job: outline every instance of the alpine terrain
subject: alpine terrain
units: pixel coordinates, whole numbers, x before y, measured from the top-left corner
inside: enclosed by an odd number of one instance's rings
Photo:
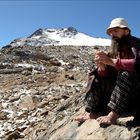
[[[100,50],[106,51],[110,43],[110,39],[99,38],[95,38],[79,32],[74,27],[67,27],[69,28],[47,29],[39,29],[29,36],[24,38],[19,38],[14,40],[10,43],[0,49],[0,140],[69,140],[108,140],[129,139],[138,140],[140,133],[140,127],[127,127],[126,122],[130,121],[134,118],[132,116],[119,118],[117,124],[109,126],[105,128],[99,126],[96,120],[89,120],[80,125],[72,119],[79,114],[84,112],[83,102],[85,94],[85,89],[87,82],[87,76],[89,69],[94,68],[94,57],[95,51]]]

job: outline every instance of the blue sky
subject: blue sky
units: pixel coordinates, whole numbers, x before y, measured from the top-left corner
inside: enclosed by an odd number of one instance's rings
[[[140,11],[139,4],[140,6],[140,1],[136,0],[18,0],[0,0],[0,47],[4,46],[8,44],[15,39],[18,38],[26,37],[30,35],[35,31],[40,28],[63,28],[71,26],[75,27],[78,31],[94,37],[110,38],[106,33],[106,29],[113,18],[120,17],[124,17],[128,22],[134,36],[140,37]]]

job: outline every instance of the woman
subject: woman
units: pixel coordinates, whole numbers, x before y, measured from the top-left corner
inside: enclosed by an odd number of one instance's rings
[[[108,53],[100,51],[95,54],[95,63],[97,67],[96,73],[94,71],[95,78],[90,89],[87,93],[85,99],[85,109],[87,113],[84,115],[76,117],[75,120],[80,121],[84,121],[88,119],[95,119],[101,124],[110,124],[115,123],[118,117],[123,113],[129,112],[132,109],[139,110],[138,102],[140,94],[140,88],[139,83],[140,79],[139,74],[140,76],[140,39],[135,37],[131,36],[131,31],[126,21],[122,18],[117,18],[112,20],[110,25],[107,29],[107,34],[111,36],[112,42],[111,46]],[[139,113],[137,112],[136,114],[137,118]],[[136,123],[138,119],[134,119]]]

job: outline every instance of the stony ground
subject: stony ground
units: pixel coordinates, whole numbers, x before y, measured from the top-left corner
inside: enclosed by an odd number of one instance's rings
[[[2,48],[0,51],[0,113],[0,139],[6,139],[10,140],[15,139],[22,139],[33,140],[40,136],[43,131],[48,131],[48,137],[55,130],[54,126],[57,122],[61,123],[56,127],[60,127],[61,124],[64,117],[70,117],[79,109],[82,104],[82,99],[83,95],[86,84],[87,72],[92,63],[94,53],[99,47],[91,47],[81,46],[83,47],[63,46],[32,47],[26,46],[22,47],[18,47],[12,47]]]
[[[85,95],[85,91],[87,76],[88,71],[93,64],[93,60],[95,51],[103,49],[105,50],[107,48],[95,46],[94,47],[80,46],[59,46],[33,47],[26,46],[22,47],[18,46],[19,47],[10,47],[4,48],[0,50],[0,119],[0,140],[60,140],[69,139],[73,140],[84,139],[106,139],[108,140],[122,138],[128,139],[130,138],[138,140],[139,128],[130,130],[124,126],[112,126],[107,129],[99,128],[97,122],[87,122],[79,126],[76,122],[73,121],[73,117],[83,112],[83,100]],[[123,118],[129,120],[133,118]]]

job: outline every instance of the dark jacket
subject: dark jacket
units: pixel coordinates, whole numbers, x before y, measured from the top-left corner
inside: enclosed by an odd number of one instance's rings
[[[140,76],[140,38],[137,38],[133,36],[131,36],[130,40],[130,44],[132,48],[132,51],[135,57],[134,60],[135,58],[134,65],[135,68],[136,74]]]

